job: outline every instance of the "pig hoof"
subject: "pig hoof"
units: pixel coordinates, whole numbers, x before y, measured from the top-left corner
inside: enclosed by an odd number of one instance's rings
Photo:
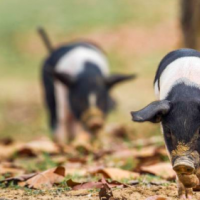
[[[188,197],[187,198],[191,200],[193,199],[192,195],[188,195]]]
[[[186,189],[186,194],[188,199],[193,199],[193,189],[189,188]]]
[[[183,194],[178,197],[182,200],[183,200],[187,199],[185,194]]]

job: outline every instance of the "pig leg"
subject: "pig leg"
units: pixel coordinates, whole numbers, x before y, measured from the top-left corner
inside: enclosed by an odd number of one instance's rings
[[[69,142],[73,140],[75,136],[77,131],[76,132],[75,126],[76,128],[76,121],[71,113],[66,111],[65,116],[62,117],[64,118],[59,119],[58,127],[56,131],[57,131],[55,135],[57,138],[58,136],[58,143],[64,143]]]
[[[76,135],[82,133],[88,134],[88,133],[85,129],[81,123],[75,120],[74,125],[74,135]]]
[[[69,141],[73,140],[76,134],[77,134],[75,129],[76,125],[76,120],[74,118],[73,114],[69,113],[68,112],[67,119],[67,123],[66,121],[67,125],[67,135],[68,141]]]
[[[55,131],[54,138],[57,142],[62,144],[66,142],[67,130],[67,121],[69,110],[69,108],[67,100],[68,100],[67,95],[68,92],[66,88],[62,83],[58,82],[55,81],[55,94],[56,104],[57,122],[56,129]]]
[[[187,188],[185,189],[186,193],[186,196],[188,199],[192,199],[193,193],[193,189],[191,188]]]
[[[61,120],[59,119],[56,130],[55,130],[54,134],[54,138],[52,139],[56,140],[54,141],[60,144],[65,144],[66,140],[66,122],[63,120]]]
[[[179,179],[177,176],[176,180],[178,189],[178,197],[181,199],[186,199],[186,194],[185,191],[186,193],[185,188],[183,184]]]

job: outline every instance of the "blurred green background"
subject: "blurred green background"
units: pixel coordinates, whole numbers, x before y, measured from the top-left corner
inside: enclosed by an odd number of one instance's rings
[[[50,0],[30,1],[24,0],[1,0],[0,5],[0,103],[0,138],[10,136],[19,139],[28,140],[41,135],[49,135],[46,112],[44,107],[40,75],[42,61],[48,54],[41,40],[36,31],[38,26],[43,26],[48,32],[55,47],[75,39],[88,39],[95,42],[101,46],[107,54],[110,64],[112,72],[134,73],[138,74],[138,79],[118,86],[112,91],[113,95],[118,100],[118,108],[108,118],[108,122],[121,123],[131,127],[137,137],[141,137],[159,134],[159,125],[152,125],[148,123],[143,124],[131,123],[130,110],[136,110],[155,100],[153,89],[153,80],[156,69],[163,56],[168,52],[180,46],[179,17],[178,1],[172,0],[163,1],[157,0],[148,1],[144,0],[61,0],[54,1]]]

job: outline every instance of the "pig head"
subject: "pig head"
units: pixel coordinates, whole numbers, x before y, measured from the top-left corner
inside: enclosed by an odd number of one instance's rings
[[[66,86],[66,88],[68,91],[68,96],[66,96],[66,100],[69,101],[69,106],[73,115],[76,119],[76,120],[80,121],[84,128],[90,132],[94,132],[97,131],[103,127],[106,115],[110,112],[115,105],[114,101],[110,95],[110,90],[117,84],[126,80],[133,79],[136,75],[124,75],[118,74],[112,75],[105,77],[98,68],[92,63],[87,63],[82,73],[80,73],[77,77],[73,77],[67,74],[63,73],[59,73],[55,71],[53,73],[54,79],[59,81]]]
[[[176,173],[179,181],[180,181],[179,185],[182,185],[186,188],[193,188],[198,184],[198,180],[196,176],[199,167],[200,137],[200,102],[197,100],[190,100],[174,101],[162,100],[160,101],[156,101],[150,104],[143,109],[139,111],[135,112],[131,112],[132,117],[133,121],[142,122],[148,121],[155,123],[161,122],[161,125],[166,145],[172,165],[172,166]],[[181,189],[179,192],[182,193]]]

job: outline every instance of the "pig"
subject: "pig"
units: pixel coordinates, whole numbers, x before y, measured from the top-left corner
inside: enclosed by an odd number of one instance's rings
[[[144,122],[161,123],[161,129],[163,133],[166,146],[173,168],[177,176],[178,195],[182,198],[192,198],[192,190],[199,182],[199,164],[200,142],[200,52],[192,49],[178,49],[167,54],[160,63],[155,76],[154,85],[155,93],[158,100],[151,103],[144,108],[138,111],[131,112],[132,120],[136,122]]]
[[[111,89],[116,85],[121,82],[135,78],[135,74],[126,75],[120,74],[116,74],[110,75],[109,70],[109,65],[105,53],[96,45],[91,42],[85,41],[77,41],[71,42],[56,49],[53,49],[47,36],[43,29],[39,29],[40,33],[46,45],[49,50],[50,54],[45,60],[42,69],[42,80],[44,88],[44,94],[49,117],[49,124],[52,131],[54,139],[60,143],[64,142],[66,138],[71,141],[75,135],[80,132],[83,131],[94,134],[98,132],[103,127],[107,114],[115,107],[115,103],[110,94]]]

